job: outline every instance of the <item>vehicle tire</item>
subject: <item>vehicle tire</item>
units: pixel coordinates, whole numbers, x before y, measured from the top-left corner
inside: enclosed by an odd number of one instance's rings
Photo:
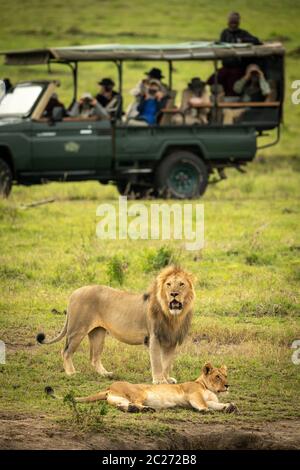
[[[0,197],[4,198],[8,197],[11,191],[13,179],[13,175],[10,167],[5,161],[0,158]]]
[[[208,183],[208,170],[206,165],[200,157],[193,153],[188,151],[176,151],[164,158],[157,168],[155,176],[155,187],[159,195],[163,197],[179,199],[189,199],[196,198],[204,194]]]
[[[153,198],[153,189],[138,183],[131,183],[127,181],[123,180],[116,182],[116,184],[117,188],[120,195],[124,195],[128,196],[129,199],[146,199]]]

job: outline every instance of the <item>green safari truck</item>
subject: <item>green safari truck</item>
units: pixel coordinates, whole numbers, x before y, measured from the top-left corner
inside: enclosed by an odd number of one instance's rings
[[[169,72],[168,81],[169,98],[155,125],[137,126],[128,121],[124,112],[117,116],[112,113],[109,119],[81,118],[62,114],[55,107],[51,116],[45,117],[45,110],[58,85],[56,80],[34,80],[16,84],[4,97],[0,103],[0,191],[3,196],[8,196],[13,184],[31,185],[51,181],[73,181],[96,180],[103,184],[114,183],[121,194],[137,198],[146,197],[199,198],[205,191],[211,175],[215,174],[220,179],[225,178],[224,171],[228,166],[243,171],[243,167],[255,157],[258,139],[272,131],[271,141],[263,146],[274,145],[279,139],[283,112],[284,86],[284,49],[280,43],[269,43],[257,46],[249,44],[230,44],[206,42],[196,42],[187,44],[130,46],[110,45],[65,47],[34,50],[1,52],[7,65],[65,64],[70,67],[74,78],[73,103],[77,99],[78,71],[81,62],[110,61],[116,65],[118,73],[118,93],[123,96],[123,63],[129,61],[167,62]],[[265,101],[243,101],[216,97],[204,106],[209,109],[207,122],[190,124],[181,108],[176,106],[172,78],[175,62],[190,61],[191,70],[200,67],[202,61],[212,61],[214,73],[212,89],[218,90],[219,70],[223,67],[239,67],[244,71],[249,64],[257,64],[272,85],[272,98]],[[226,124],[223,118],[225,110],[242,110],[237,118]]]

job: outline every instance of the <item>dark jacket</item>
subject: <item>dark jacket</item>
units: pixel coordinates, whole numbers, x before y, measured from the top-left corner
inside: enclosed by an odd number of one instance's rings
[[[53,109],[58,107],[63,109],[63,117],[67,117],[67,113],[64,105],[56,98],[51,97],[47,105],[43,114],[44,117],[52,117]]]
[[[224,90],[225,96],[235,96],[238,94],[234,90],[234,86],[235,82],[241,78],[244,74],[244,70],[241,66],[237,67],[232,66],[228,67],[225,66],[220,69],[218,69],[217,74],[217,84],[222,85]],[[215,74],[212,74],[207,81],[207,85],[213,86],[215,83]]]
[[[222,32],[220,36],[220,41],[222,42],[233,43],[250,43],[254,45],[259,45],[263,43],[256,37],[252,35],[247,31],[239,28],[238,29],[233,31],[228,28],[227,28],[222,31]]]
[[[121,119],[122,115],[122,98],[120,94],[114,91],[113,91],[112,95],[112,99],[109,101],[104,95],[100,94],[100,93],[96,95],[96,99],[100,105],[107,109],[107,110],[110,114],[114,113],[114,114],[117,119]]]

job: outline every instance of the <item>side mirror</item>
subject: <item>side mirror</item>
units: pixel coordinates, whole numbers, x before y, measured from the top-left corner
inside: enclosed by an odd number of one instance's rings
[[[62,121],[64,116],[64,112],[63,108],[58,106],[53,108],[52,113],[51,119],[53,122],[57,122]]]

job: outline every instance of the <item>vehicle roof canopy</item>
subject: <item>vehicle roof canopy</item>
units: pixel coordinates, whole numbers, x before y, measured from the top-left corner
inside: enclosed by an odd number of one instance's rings
[[[189,42],[189,43],[142,45],[121,45],[117,44],[61,47],[25,50],[1,51],[0,54],[5,56],[5,64],[10,65],[28,65],[45,64],[51,62],[109,61],[128,60],[158,60],[162,61],[183,60],[208,60],[225,59],[231,57],[261,57],[279,55],[284,55],[284,48],[281,43],[275,42],[257,46],[242,43],[238,44],[207,42]]]

